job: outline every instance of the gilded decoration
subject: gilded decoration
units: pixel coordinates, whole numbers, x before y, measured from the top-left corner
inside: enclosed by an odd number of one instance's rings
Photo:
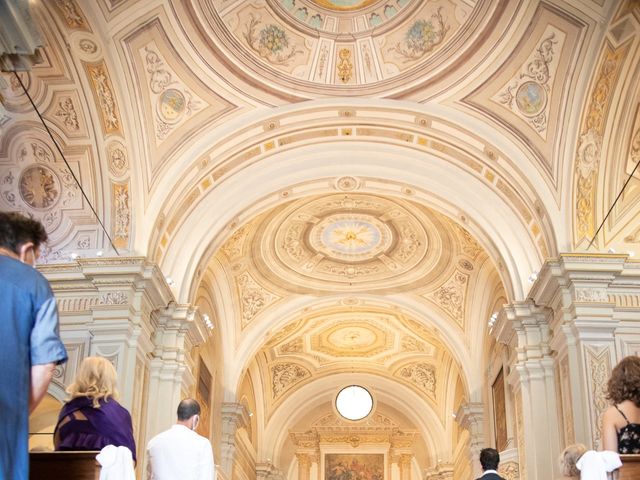
[[[362,9],[369,6],[379,0],[310,0],[314,3],[322,7],[330,10],[341,11],[348,11]]]
[[[249,273],[245,272],[237,277],[237,284],[240,298],[242,325],[243,328],[249,324],[258,313],[276,301],[279,297],[258,284],[254,278]]]
[[[499,470],[499,474],[506,480],[520,480],[520,472],[518,463],[512,461],[510,462],[505,462],[500,464]]]
[[[55,5],[61,13],[66,24],[71,30],[90,30],[83,13],[74,0],[55,0]]]
[[[506,106],[521,117],[541,135],[545,134],[548,124],[549,100],[552,94],[552,87],[559,59],[556,53],[562,50],[565,35],[559,30],[549,26],[546,30],[542,39],[521,69],[521,71],[497,97],[498,101]]]
[[[276,399],[293,386],[311,375],[307,369],[297,364],[291,363],[280,363],[271,367],[272,391],[272,398]]]
[[[591,239],[595,233],[595,190],[598,173],[603,135],[612,91],[619,75],[627,49],[622,47],[616,50],[606,49],[596,82],[590,97],[590,101],[583,124],[582,132],[579,138],[576,156],[576,200],[575,207],[577,242]]]
[[[418,387],[423,392],[433,397],[435,396],[436,384],[436,371],[433,365],[423,362],[415,363],[403,367],[396,372],[395,376],[404,380]]]
[[[85,66],[93,88],[94,96],[98,105],[98,109],[101,114],[101,118],[103,129],[105,134],[116,133],[122,134],[120,116],[113,89],[105,64],[103,62],[92,64],[86,63]]]
[[[340,321],[340,322],[311,336],[310,341],[312,350],[334,357],[370,357],[392,349],[395,335],[383,329],[379,326],[364,322],[348,322]]]
[[[596,449],[602,449],[601,438],[601,427],[602,415],[609,405],[606,395],[606,390],[607,382],[611,369],[609,348],[605,347],[598,350],[590,347],[586,347],[585,352],[587,363],[587,368],[588,376],[587,383],[589,387],[591,398],[591,424],[592,436]]]
[[[352,78],[354,66],[351,59],[352,53],[349,48],[340,48],[338,52],[338,61],[336,66],[337,74],[338,78],[344,83],[349,83]]]
[[[469,275],[460,271],[456,271],[450,280],[435,291],[426,297],[430,299],[440,306],[444,310],[462,326],[464,322],[465,310],[465,301],[468,284]]]
[[[435,52],[457,36],[466,38],[469,34],[463,29],[464,22],[471,19],[474,6],[466,2],[425,2],[418,0],[386,1],[374,2],[364,7],[339,9],[324,7],[310,0],[283,0],[278,2],[237,2],[233,5],[217,5],[217,15],[200,9],[202,22],[208,24],[214,23],[236,37],[226,41],[235,61],[242,58],[255,69],[255,62],[247,59],[247,53],[263,61],[265,65],[258,65],[265,77],[284,74],[296,84],[306,83],[311,91],[324,83],[347,88],[356,85],[374,85],[405,73],[418,63],[433,57]],[[410,73],[417,79],[424,78],[425,71],[416,69]]]
[[[404,288],[413,282],[426,282],[446,269],[454,250],[442,247],[443,243],[450,241],[454,234],[442,235],[440,228],[442,224],[440,215],[425,209],[413,209],[406,201],[350,192],[322,197],[312,197],[294,201],[262,218],[256,226],[256,234],[251,248],[258,256],[256,265],[264,278],[286,278],[288,284],[315,291],[325,285],[335,291],[336,288],[351,289],[354,285],[387,289],[395,286]]]
[[[131,215],[131,210],[129,192],[129,185],[127,181],[126,183],[112,183],[112,196],[113,228],[113,242],[117,248],[127,248],[129,243]]]

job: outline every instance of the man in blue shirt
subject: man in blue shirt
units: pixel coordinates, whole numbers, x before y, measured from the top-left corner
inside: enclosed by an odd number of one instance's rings
[[[28,480],[28,417],[45,395],[56,365],[66,361],[67,355],[65,348],[59,337],[59,328],[56,302],[48,282],[34,267],[40,245],[47,240],[47,234],[41,223],[16,213],[0,212],[0,343],[0,480]]]

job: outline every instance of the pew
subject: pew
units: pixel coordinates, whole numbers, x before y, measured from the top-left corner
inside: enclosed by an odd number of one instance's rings
[[[640,454],[632,455],[621,454],[620,457],[623,466],[611,473],[609,477],[613,480],[636,480],[640,479]]]
[[[100,451],[67,451],[63,452],[29,452],[30,471],[29,480],[49,480],[54,479],[77,480],[99,480],[100,474],[100,466],[96,459]]]

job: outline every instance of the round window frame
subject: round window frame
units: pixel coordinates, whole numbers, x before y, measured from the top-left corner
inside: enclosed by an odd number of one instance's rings
[[[347,421],[352,422],[356,422],[361,421],[365,419],[371,415],[375,409],[376,405],[376,401],[373,395],[369,389],[363,386],[358,384],[352,383],[341,388],[336,395],[333,404],[335,410],[339,417]],[[364,416],[357,418],[350,418],[344,415],[340,410],[338,404],[338,400],[341,394],[347,390],[354,387],[358,388],[364,391],[369,397],[371,401],[371,405],[368,411]]]

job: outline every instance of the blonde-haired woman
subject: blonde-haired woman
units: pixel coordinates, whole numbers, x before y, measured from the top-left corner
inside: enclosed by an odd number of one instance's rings
[[[74,382],[66,389],[71,398],[62,408],[54,433],[54,442],[56,450],[100,450],[107,445],[124,446],[130,449],[135,462],[136,452],[131,417],[128,411],[117,402],[118,393],[116,388],[117,378],[116,370],[108,360],[102,357],[88,357],[83,360]]]
[[[587,451],[586,445],[579,443],[567,446],[561,454],[559,460],[562,473],[565,478],[580,478],[580,471],[576,465],[581,456]]]

